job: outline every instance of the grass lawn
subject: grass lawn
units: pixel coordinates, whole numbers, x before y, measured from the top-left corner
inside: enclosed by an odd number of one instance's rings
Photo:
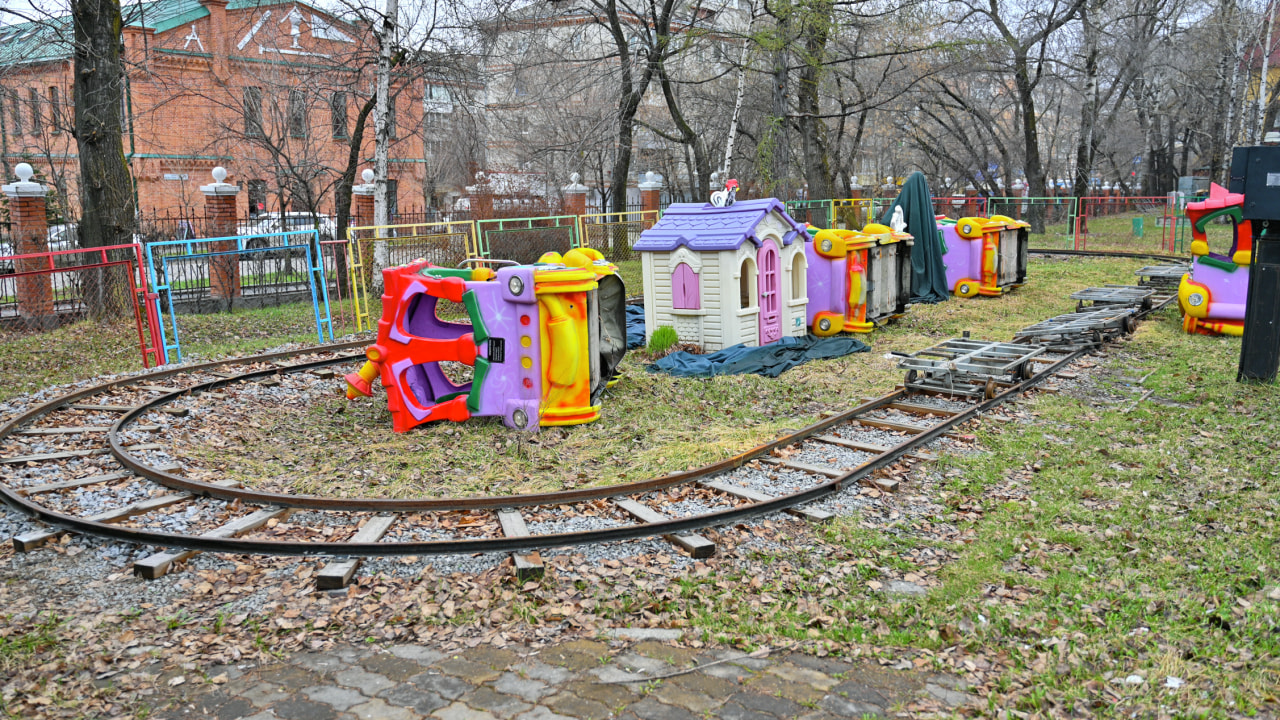
[[[175,604],[68,624],[54,617],[26,622],[0,641],[0,668],[32,679],[50,659],[67,664],[66,677],[98,656],[96,644],[126,632],[151,646],[171,637],[174,616],[223,642],[277,653],[334,635],[361,639],[438,637],[479,619],[514,636],[566,632],[565,610],[593,623],[688,628],[694,641],[750,647],[805,641],[807,651],[856,654],[911,671],[962,674],[981,704],[966,711],[997,717],[1274,717],[1280,678],[1280,550],[1276,543],[1280,493],[1280,388],[1234,383],[1239,340],[1183,335],[1176,310],[1165,310],[1056,394],[1030,396],[975,425],[979,452],[949,455],[916,469],[903,491],[822,527],[783,521],[705,531],[723,543],[719,557],[682,567],[649,555],[599,570],[554,555],[542,582],[515,586],[507,569],[479,581],[422,570],[421,577],[376,576],[352,589],[351,610],[340,612],[266,571],[289,560],[237,560],[235,585],[268,594],[275,608],[298,605],[298,622],[270,629],[246,614],[227,616],[221,600],[179,594]],[[348,406],[334,391],[299,411],[244,407],[231,419],[248,441],[232,450],[201,443],[196,427],[188,451],[208,464],[241,464],[246,480],[304,491],[400,495],[516,491],[638,479],[718,459],[890,387],[901,378],[887,352],[915,350],[971,329],[976,337],[1007,339],[1015,329],[1071,308],[1070,291],[1105,282],[1128,282],[1139,260],[1032,260],[1031,283],[1007,296],[920,307],[869,338],[873,352],[801,366],[776,380],[753,377],[677,380],[644,372],[642,358],[632,355],[597,424],[521,437],[492,422],[436,425],[394,435],[381,397]],[[192,342],[209,349],[247,349],[264,340],[211,321]],[[75,353],[84,336],[45,335],[44,347],[52,358]],[[261,327],[289,333],[298,325],[264,310]],[[886,594],[894,580],[929,588],[923,596]],[[5,363],[4,388],[35,379]],[[20,579],[6,583],[11,601],[26,599]],[[438,609],[455,601],[462,610],[450,621]],[[190,569],[174,581],[199,582]]]
[[[1077,392],[1038,396],[1022,405],[1032,420],[1024,423],[983,423],[977,435],[985,453],[946,457],[940,464],[939,500],[949,509],[933,521],[956,523],[962,542],[938,542],[921,536],[905,521],[897,532],[868,532],[858,517],[839,522],[822,533],[830,556],[791,563],[788,577],[757,569],[685,583],[683,599],[698,599],[692,622],[719,637],[804,637],[818,627],[817,636],[942,652],[950,646],[1000,660],[988,710],[1142,713],[1175,706],[1179,713],[1250,714],[1275,703],[1280,681],[1280,548],[1277,543],[1280,389],[1235,383],[1239,341],[1183,335],[1172,310],[1159,319],[1145,324],[1131,343],[1107,355],[1098,381]],[[891,577],[920,568],[910,560],[926,547],[956,553],[957,560],[937,571],[938,585],[923,599],[887,600],[874,589]],[[736,587],[754,581],[765,594],[784,599],[743,617]]]

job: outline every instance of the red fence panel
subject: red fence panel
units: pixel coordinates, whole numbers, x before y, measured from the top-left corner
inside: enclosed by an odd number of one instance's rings
[[[132,325],[144,367],[163,364],[163,356],[158,349],[158,321],[148,291],[141,246],[131,244],[95,248],[53,251],[0,257],[0,334],[7,338],[26,334],[47,332],[73,323],[92,322],[104,326],[119,324]]]
[[[1109,251],[1158,253],[1173,252],[1176,228],[1176,209],[1166,196],[1137,197],[1102,197],[1081,197],[1075,237],[1075,248]]]

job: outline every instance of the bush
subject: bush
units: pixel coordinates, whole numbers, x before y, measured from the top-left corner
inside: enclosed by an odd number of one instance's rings
[[[647,349],[650,354],[657,355],[668,350],[678,342],[678,336],[675,330],[672,326],[661,326],[656,329],[649,342]]]

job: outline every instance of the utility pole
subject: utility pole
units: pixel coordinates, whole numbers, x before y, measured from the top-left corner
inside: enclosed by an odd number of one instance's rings
[[[379,38],[380,48],[377,66],[377,79],[375,117],[376,130],[375,139],[375,187],[374,224],[378,226],[389,224],[387,195],[388,163],[390,136],[390,73],[393,48],[395,43],[398,12],[398,0],[386,0],[385,13]],[[383,236],[381,229],[377,235]]]

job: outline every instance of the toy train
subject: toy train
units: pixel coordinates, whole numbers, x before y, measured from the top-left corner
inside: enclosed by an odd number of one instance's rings
[[[1211,183],[1209,195],[1205,200],[1186,204],[1186,215],[1191,223],[1192,241],[1190,249],[1192,256],[1191,271],[1182,277],[1178,291],[1178,302],[1183,315],[1185,332],[1194,334],[1242,336],[1252,259],[1252,230],[1250,222],[1242,219],[1244,194],[1230,192],[1215,183]],[[1206,230],[1209,223],[1220,218],[1230,219],[1233,225],[1231,250],[1229,256],[1210,252]]]
[[[938,224],[944,246],[943,262],[946,269],[946,283],[956,296],[967,298],[978,295],[999,296],[1024,283],[1026,279],[1029,253],[1029,223],[999,215],[988,218],[967,217],[952,221],[941,217]]]
[[[373,379],[381,379],[397,433],[436,420],[462,421],[474,417],[497,417],[514,429],[592,422],[600,416],[601,398],[626,350],[625,290],[616,268],[593,249],[545,254],[538,264],[458,269],[435,267],[423,259],[384,270],[383,315],[363,368],[346,376],[348,399],[371,395]],[[708,352],[739,344],[766,345],[785,337],[871,331],[879,323],[905,312],[910,301],[915,237],[885,225],[871,224],[859,231],[815,228],[795,222],[776,198],[723,204],[676,204],[633,245],[643,262],[646,338],[663,325],[673,326],[681,341],[695,343]],[[946,236],[947,278],[959,296],[998,295],[1026,280],[1026,224],[998,217],[941,221],[935,242]],[[469,324],[440,317],[441,300],[459,304]],[[471,380],[451,379],[442,363],[451,361],[471,368]]]
[[[386,390],[396,433],[436,420],[464,421],[472,417],[498,417],[511,429],[586,423],[599,418],[601,396],[625,353],[625,289],[614,265],[605,262],[597,251],[579,249],[544,259],[543,264],[489,268],[452,269],[436,267],[423,260],[384,270],[383,316],[378,323],[377,341],[366,350],[368,361],[358,372],[346,376],[348,399],[372,395],[371,382],[378,377]],[[440,300],[461,304],[470,324],[440,318]],[[448,360],[472,368],[470,381],[454,382],[441,364]]]

